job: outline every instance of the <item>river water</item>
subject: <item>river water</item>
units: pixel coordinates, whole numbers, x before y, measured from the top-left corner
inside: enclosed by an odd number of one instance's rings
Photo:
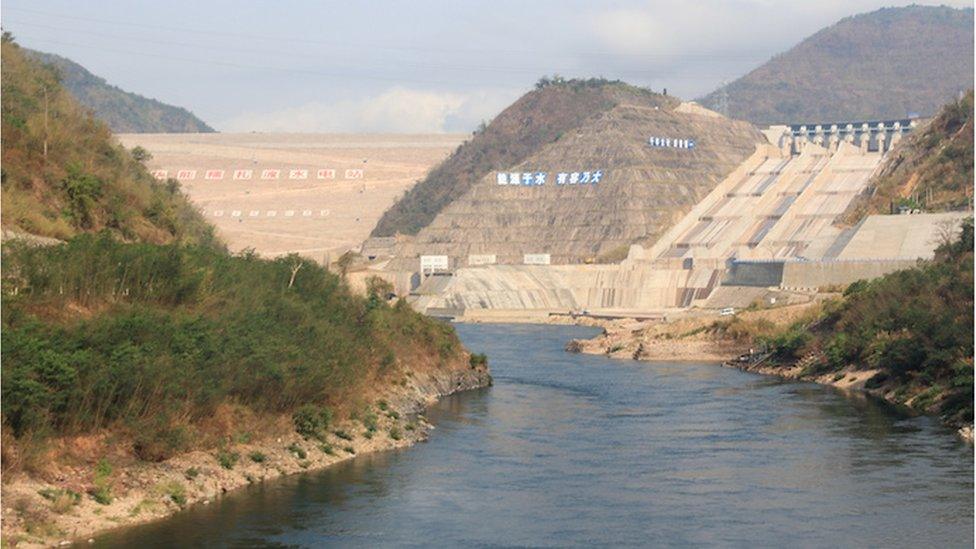
[[[630,362],[563,352],[567,340],[596,334],[590,328],[522,325],[457,325],[462,340],[472,351],[488,353],[496,386],[444,399],[427,414],[436,427],[429,442],[404,450],[361,456],[329,469],[247,487],[207,506],[196,506],[168,519],[98,538],[97,546],[175,547],[332,546],[502,546],[633,545],[973,547],[973,451],[931,417],[911,417],[881,403],[812,384],[783,381],[708,364]]]

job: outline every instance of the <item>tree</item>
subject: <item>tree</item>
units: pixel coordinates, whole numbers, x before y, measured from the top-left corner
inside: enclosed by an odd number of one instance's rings
[[[336,263],[341,277],[345,279],[348,272],[355,261],[357,254],[351,250],[349,250],[342,254],[338,259]]]
[[[138,162],[144,164],[153,158],[150,152],[141,146],[137,146],[132,149],[131,154],[133,158]]]

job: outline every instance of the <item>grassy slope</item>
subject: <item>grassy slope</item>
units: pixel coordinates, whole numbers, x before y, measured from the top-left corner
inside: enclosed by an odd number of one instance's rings
[[[853,223],[870,214],[888,213],[892,206],[904,205],[923,208],[927,211],[949,211],[967,207],[972,196],[974,155],[973,93],[971,89],[964,97],[945,106],[929,124],[900,143],[888,157],[882,170],[872,182],[873,194],[855,202],[845,216],[846,222]]]
[[[25,55],[20,47],[5,36],[2,45],[2,180],[3,226],[43,236],[65,239],[80,233],[107,229],[124,239],[162,243],[174,241],[213,242],[213,231],[181,193],[176,182],[157,183],[139,162],[114,140],[109,129],[89,115],[61,86],[54,71]],[[47,141],[47,156],[43,151]]]
[[[201,436],[201,424],[226,407],[245,408],[248,414],[279,417],[298,409],[338,410],[365,397],[376,384],[402,380],[412,368],[467,367],[465,352],[451,328],[413,312],[404,302],[392,307],[379,298],[384,289],[375,287],[371,298],[355,297],[338,277],[295,255],[270,262],[250,255],[230,256],[176,187],[156,183],[141,164],[114,142],[105,125],[93,119],[60,87],[52,71],[28,58],[8,38],[3,41],[3,225],[70,240],[61,246],[33,247],[14,241],[3,245],[2,389],[3,473],[23,467],[25,454],[52,438],[108,432],[113,435],[112,447],[155,461],[189,448],[218,442]],[[44,89],[47,93],[49,154],[42,156]]]
[[[951,423],[973,423],[973,227],[970,220],[957,241],[940,247],[936,260],[913,269],[896,272],[871,281],[852,284],[844,293],[844,299],[828,307],[813,323],[799,322],[770,338],[775,359],[786,365],[806,356],[807,376],[841,371],[850,366],[881,370],[868,383],[868,387],[885,391],[895,400],[925,411],[943,414]]]
[[[103,79],[91,73],[82,66],[61,56],[26,49],[28,55],[56,68],[60,74],[65,88],[85,107],[93,111],[96,118],[106,123],[114,133],[174,133],[213,132],[213,129],[186,109],[163,103],[157,100],[128,92],[109,84]]]
[[[3,260],[3,351],[2,404],[4,432],[16,438],[85,434],[109,428],[130,437],[137,457],[158,460],[199,444],[194,430],[223,404],[240,405],[257,414],[288,414],[306,404],[340,409],[375,382],[404,375],[403,368],[423,362],[444,366],[465,356],[452,328],[417,314],[402,301],[392,308],[378,297],[364,298],[352,295],[337,276],[295,256],[269,261],[198,246],[121,243],[105,234],[79,236],[65,245],[51,247],[7,246]]]
[[[909,6],[898,8],[887,8],[847,18],[822,30],[725,87],[729,116],[762,124],[793,122],[822,122],[905,117],[910,111],[929,117],[961,91],[973,86],[973,10],[928,6]],[[708,108],[717,108],[723,92],[721,88],[700,100]]]
[[[508,168],[524,160],[543,146],[556,140],[565,132],[580,125],[583,120],[614,107],[614,93],[651,93],[619,82],[611,82],[599,79],[554,82],[543,79],[535,90],[525,95],[501,113],[486,127],[476,132],[472,139],[464,143],[446,160],[431,171],[428,176],[409,191],[384,214],[372,232],[372,236],[390,236],[397,233],[414,234],[430,223],[443,208],[466,193],[476,181],[493,171]]]

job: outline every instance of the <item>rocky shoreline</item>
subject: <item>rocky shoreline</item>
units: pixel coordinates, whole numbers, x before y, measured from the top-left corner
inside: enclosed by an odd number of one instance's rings
[[[899,385],[891,382],[870,386],[869,381],[881,371],[874,369],[859,369],[853,366],[839,370],[819,373],[808,370],[806,361],[801,360],[791,365],[774,364],[753,360],[753,350],[747,341],[719,335],[700,329],[714,320],[703,318],[698,320],[691,319],[670,324],[626,319],[603,321],[597,324],[603,327],[603,333],[593,338],[571,340],[566,347],[567,351],[603,355],[613,358],[652,361],[685,361],[714,362],[741,370],[793,380],[809,381],[838,388],[845,391],[861,392],[897,405],[903,405],[923,413],[937,414],[938,410],[929,406],[917,406],[920,393],[906,398]],[[796,317],[810,306],[802,305],[787,309],[747,312],[743,316],[747,318],[761,316],[779,322]],[[970,444],[974,443],[973,424],[945,423],[956,429],[959,437]]]
[[[876,387],[868,387],[869,381],[882,371],[875,369],[860,369],[850,366],[840,370],[818,373],[810,373],[804,364],[804,359],[790,365],[766,364],[760,361],[752,362],[745,354],[738,358],[722,361],[723,366],[759,374],[774,376],[787,380],[806,381],[834,387],[845,391],[860,392],[893,404],[916,409],[913,405],[919,394],[907,399],[899,398],[897,386],[889,383],[883,383]],[[955,430],[961,439],[970,444],[974,444],[973,425],[943,421]],[[917,411],[924,413],[933,413],[925,409]]]
[[[64,467],[53,481],[38,480],[24,475],[4,480],[2,518],[4,546],[39,547],[93,543],[93,537],[111,530],[162,519],[194,505],[208,505],[226,493],[245,486],[288,475],[321,469],[363,454],[405,447],[426,439],[433,428],[422,415],[423,411],[442,397],[456,393],[490,386],[493,382],[486,367],[469,368],[465,366],[451,369],[413,372],[405,385],[392,385],[379,391],[374,402],[382,402],[373,430],[367,435],[360,421],[346,420],[333,425],[323,440],[305,439],[293,430],[289,418],[282,418],[280,432],[275,436],[232,443],[221,449],[188,452],[159,463],[138,462],[111,472],[112,499],[100,503],[85,493],[91,493],[91,466],[80,469]]]

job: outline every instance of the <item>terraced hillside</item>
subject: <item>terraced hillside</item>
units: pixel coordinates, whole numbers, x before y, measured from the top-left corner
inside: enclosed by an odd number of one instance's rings
[[[384,214],[372,232],[372,236],[391,236],[397,233],[413,235],[430,223],[443,208],[463,195],[481,178],[493,170],[506,169],[519,163],[544,146],[557,140],[567,132],[583,123],[587,118],[608,110],[618,103],[622,96],[649,93],[618,82],[609,82],[597,79],[564,83],[542,79],[535,90],[525,95],[502,112],[488,125],[476,131],[472,139],[460,145],[450,157],[431,172]]]
[[[702,98],[702,105],[717,109],[726,102],[728,115],[761,124],[902,118],[913,112],[925,117],[935,115],[943,104],[955,98],[959,92],[973,86],[973,9],[913,5],[899,8],[887,8],[846,18],[818,32],[739,79]]]
[[[430,224],[420,230],[415,240],[400,247],[398,257],[414,261],[419,254],[441,254],[450,256],[456,267],[468,264],[470,255],[494,255],[497,263],[522,263],[524,254],[550,254],[552,263],[578,263],[623,258],[630,243],[655,239],[745,159],[752,155],[763,137],[748,123],[729,120],[689,103],[618,83],[604,83],[574,88],[571,82],[550,84],[521,98],[483,132],[495,134],[495,124],[510,126],[517,118],[525,122],[513,129],[519,143],[537,142],[535,151],[526,144],[503,158],[486,163],[474,182],[464,183],[459,179],[450,193],[460,195],[442,208]],[[546,174],[544,184],[500,184],[496,170],[505,174]],[[538,139],[538,132],[553,133],[553,128],[545,122],[556,102],[559,112],[572,111],[574,116],[559,116],[558,131],[552,140]],[[559,173],[599,174],[599,183],[559,184]],[[649,137],[695,141],[695,147],[651,146]],[[455,166],[459,152],[441,167]],[[477,148],[478,138],[464,147]],[[425,193],[423,182],[413,192]]]

